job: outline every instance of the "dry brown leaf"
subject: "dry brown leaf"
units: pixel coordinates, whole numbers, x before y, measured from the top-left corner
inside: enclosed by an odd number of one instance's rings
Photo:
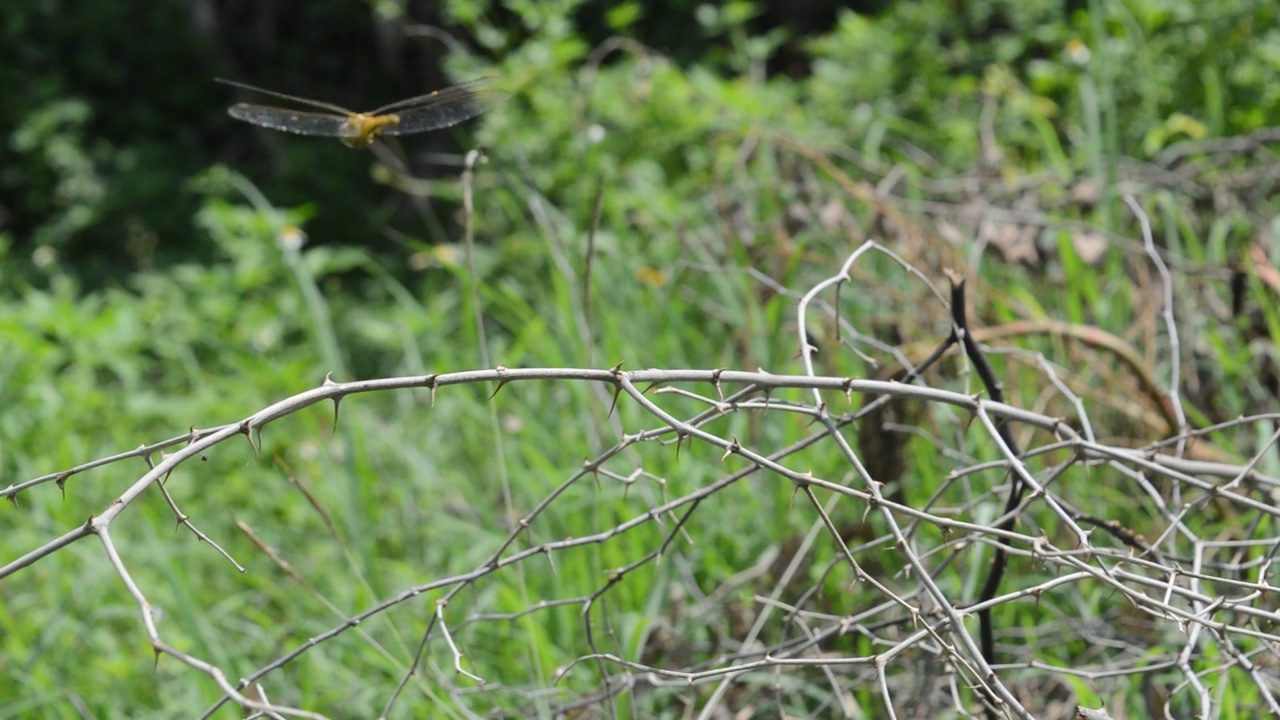
[[[1109,247],[1109,243],[1106,237],[1102,234],[1090,231],[1080,231],[1072,234],[1071,238],[1073,247],[1076,253],[1085,264],[1095,266],[1100,263]]]

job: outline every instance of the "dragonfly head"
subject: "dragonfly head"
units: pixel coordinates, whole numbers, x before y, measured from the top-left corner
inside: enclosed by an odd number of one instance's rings
[[[340,131],[341,141],[350,148],[364,148],[369,146],[377,134],[385,128],[399,124],[400,120],[398,115],[391,113],[379,115],[373,115],[362,113],[355,113],[348,117]]]

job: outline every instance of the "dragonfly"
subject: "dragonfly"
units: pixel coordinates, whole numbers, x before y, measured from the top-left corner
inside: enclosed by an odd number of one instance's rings
[[[239,102],[228,109],[228,114],[237,119],[274,130],[313,136],[337,137],[350,148],[367,148],[378,135],[394,136],[425,132],[450,127],[477,116],[488,109],[482,99],[489,87],[489,77],[456,84],[427,94],[406,99],[366,112],[355,112],[334,104],[293,96],[235,81],[215,78],[216,82],[325,111],[319,112]]]

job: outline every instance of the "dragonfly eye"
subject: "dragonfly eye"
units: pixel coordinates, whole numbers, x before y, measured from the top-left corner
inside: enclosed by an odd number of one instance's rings
[[[365,129],[370,118],[364,114],[353,114],[348,116],[339,129],[339,133],[340,137],[347,138],[357,137],[365,134]]]

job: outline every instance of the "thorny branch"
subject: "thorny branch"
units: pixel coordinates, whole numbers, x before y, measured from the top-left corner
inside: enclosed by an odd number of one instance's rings
[[[91,518],[0,566],[0,581],[85,538],[97,536],[109,563],[133,599],[151,646],[212,680],[222,697],[203,717],[228,703],[267,717],[321,717],[312,711],[268,702],[262,689],[280,678],[279,670],[374,618],[428,596],[433,608],[416,627],[420,642],[381,711],[390,715],[413,678],[439,687],[468,716],[501,713],[501,697],[538,702],[553,715],[590,707],[614,716],[624,693],[636,707],[678,696],[696,717],[715,718],[720,708],[762,698],[804,706],[812,716],[876,717],[1045,717],[1043,688],[1070,676],[1100,687],[1132,675],[1161,690],[1151,712],[1169,717],[1214,713],[1222,684],[1243,677],[1267,712],[1279,714],[1280,619],[1270,575],[1280,546],[1280,479],[1265,473],[1257,455],[1240,464],[1188,458],[1182,448],[1216,429],[1191,429],[1177,406],[1178,437],[1143,448],[1097,438],[1086,407],[1042,357],[1037,359],[1046,384],[1064,397],[1075,417],[1057,417],[1004,403],[999,380],[965,313],[964,283],[955,277],[949,303],[935,295],[952,320],[952,334],[894,381],[818,375],[805,327],[822,294],[854,281],[850,269],[872,252],[901,260],[873,242],[858,248],[838,272],[799,299],[800,374],[711,370],[500,368],[321,385],[233,423],[184,435],[0,489],[0,498],[88,481],[94,469],[165,451]],[[648,421],[570,471],[518,520],[482,563],[468,572],[429,578],[376,601],[232,681],[226,669],[168,643],[145,594],[112,539],[112,527],[132,504],[189,460],[243,435],[255,443],[269,424],[317,403],[358,394],[479,384],[535,383],[592,383],[617,393],[615,402]],[[796,543],[705,590],[693,571],[696,551],[734,490],[748,482],[754,493],[780,482],[808,524]],[[922,422],[898,425],[952,463],[950,474],[921,497],[887,489],[846,434],[887,403],[927,406],[970,434],[926,431]],[[492,666],[469,643],[489,625],[514,624],[570,607],[578,611],[586,646],[543,687],[510,682],[510,669]],[[494,612],[468,593],[518,565],[530,572],[556,572],[592,548],[627,542],[642,548],[584,595],[538,598],[518,612]],[[671,617],[650,617],[651,630],[638,653],[608,647],[618,633],[618,589],[661,567],[687,601],[663,601]],[[597,492],[600,479],[626,489],[642,480],[660,488],[660,497],[631,500],[627,516],[576,538],[557,535],[554,517],[569,498]],[[683,449],[713,447],[725,469],[699,483],[677,482],[642,465]],[[920,384],[958,343],[986,389],[977,395]],[[687,647],[676,633],[733,604],[743,588],[751,589],[738,624],[717,629],[708,647]],[[1103,479],[1149,511],[1146,528],[1125,527],[1091,489]],[[778,443],[787,433],[734,434],[730,420],[748,413],[759,421],[804,431],[801,439]],[[1222,507],[1241,517],[1250,531],[1224,541],[1206,534]],[[1056,663],[1052,646],[1087,641],[1097,648],[1089,664]],[[822,701],[788,687],[784,677],[821,689]],[[1239,418],[1230,427],[1271,424],[1277,415]],[[1081,598],[1102,595],[1111,605],[1082,612]],[[170,497],[169,508],[201,540],[205,539]],[[1035,646],[1024,642],[1025,622],[1038,617]],[[1106,718],[1106,711],[1079,707],[1078,717]],[[281,556],[269,553],[296,580],[301,578]]]

